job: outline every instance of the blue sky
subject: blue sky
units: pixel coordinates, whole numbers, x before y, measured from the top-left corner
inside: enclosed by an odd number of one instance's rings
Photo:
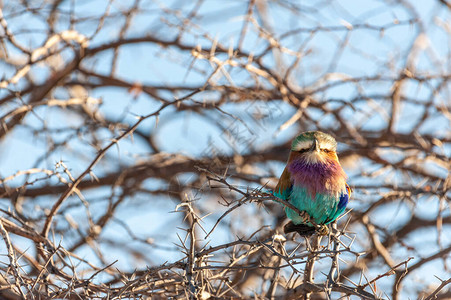
[[[332,84],[335,79],[324,80],[324,73],[334,73],[335,78],[342,76],[374,76],[378,74],[390,79],[397,74],[408,58],[402,55],[412,46],[419,32],[418,25],[405,24],[411,17],[402,6],[395,5],[387,9],[386,1],[317,1],[311,3],[299,3],[305,6],[303,13],[293,16],[283,7],[270,4],[270,26],[284,47],[297,51],[303,45],[307,53],[301,60],[299,68],[293,74],[293,84],[300,90]],[[221,128],[212,126],[212,119],[221,120],[223,127],[241,131],[251,139],[253,147],[260,149],[287,141],[300,128],[292,126],[280,132],[280,128],[297,110],[279,100],[264,105],[252,103],[223,105],[222,109],[245,120],[249,127],[218,112],[211,112],[210,118],[203,118],[188,112],[180,113],[171,108],[164,110],[157,124],[154,118],[145,121],[139,129],[145,132],[156,132],[163,151],[197,157],[213,146],[230,154],[234,149]],[[122,80],[145,84],[194,86],[205,81],[205,75],[195,69],[211,71],[206,61],[194,61],[189,53],[181,53],[175,49],[146,44],[137,44],[120,50],[116,73]],[[21,170],[37,167],[52,169],[62,159],[76,176],[88,166],[96,152],[89,142],[90,132],[81,132],[87,139],[78,139],[67,148],[61,148],[37,163],[38,158],[44,155],[48,144],[45,135],[30,136],[29,127],[20,127],[0,143],[1,176],[6,177]],[[177,226],[182,214],[173,212],[177,203],[165,197],[149,200],[147,195],[127,200],[117,217],[128,225],[136,235],[158,239],[163,228],[173,228],[172,234],[164,241],[165,248],[155,251],[151,261],[155,263],[176,259],[179,253],[167,251],[175,248]],[[205,1],[199,13],[203,17],[193,20],[199,27],[183,35],[183,41],[195,46],[209,47],[213,38],[226,47],[238,44],[243,17],[247,7],[244,1]],[[436,75],[449,72],[449,35],[440,25],[442,21],[449,25],[449,12],[435,1],[411,1],[423,24],[428,38],[425,42],[425,51],[418,56],[416,65],[418,73],[434,71]],[[145,115],[158,109],[159,103],[143,94],[136,97],[122,89],[107,87],[90,91],[90,96],[103,99],[99,111],[108,118],[132,124],[138,115]],[[163,39],[172,39],[175,31],[165,23],[181,24],[179,19],[166,14],[164,23],[157,13],[163,8],[181,9],[180,15],[186,15],[193,7],[180,1],[162,2],[148,1],[143,13],[134,18],[126,37],[134,37],[149,33]],[[100,163],[94,170],[98,176],[135,162],[149,160],[149,150],[139,138],[127,138],[106,154],[118,164]],[[374,82],[338,84],[334,87],[315,94],[319,101],[348,100],[361,95],[372,97],[386,93],[392,87],[389,79]],[[77,115],[42,106],[26,119],[27,126],[39,128],[72,128],[74,133],[84,122]],[[32,48],[40,47],[47,37],[42,22],[31,15],[17,17],[5,15],[13,31],[22,31],[19,41]],[[387,210],[374,212],[377,223],[388,228],[397,226],[409,216],[409,208],[426,215],[437,211],[436,203],[423,198],[416,207],[395,203]],[[344,115],[354,120],[359,129],[370,130],[384,126],[384,113],[374,113],[385,108],[375,101],[371,107],[366,100],[354,103],[355,110],[349,108],[343,111]],[[400,132],[408,131],[421,116],[418,107],[403,103],[401,113],[395,128]],[[105,9],[107,1],[76,1],[75,10],[80,17],[99,16]],[[243,43],[243,51],[259,55],[268,44],[259,37],[256,27],[250,26],[248,35]],[[428,132],[438,137],[449,136],[450,128],[449,119],[438,115],[433,121],[420,128],[420,132]],[[118,23],[107,20],[104,27],[89,45],[95,47],[116,38],[119,29]],[[86,66],[93,66],[96,71],[105,74],[110,71],[113,50],[82,63]],[[90,208],[93,212],[102,211],[106,204],[102,199],[108,190],[85,191],[85,197],[93,200]],[[409,95],[414,95],[418,101],[427,101],[431,96],[429,89],[410,81],[406,90]],[[246,86],[253,83],[250,74],[233,68],[226,69],[237,86]],[[368,164],[362,162],[354,169],[350,167],[348,172],[353,183],[368,183],[368,178],[361,178],[361,173],[368,170]],[[105,238],[127,238],[128,234],[118,224],[111,224],[103,234]],[[273,67],[276,61],[274,56],[281,57],[284,67],[294,60],[291,54],[266,55],[263,61],[266,66]],[[312,109],[308,114],[324,126],[333,126],[333,118]],[[88,20],[74,28],[89,37],[94,31],[97,25]],[[31,71],[37,82],[48,77],[49,70],[41,65]],[[131,1],[114,2],[111,8],[111,14],[129,6]],[[268,168],[262,167],[262,172],[279,174],[283,168],[283,164],[275,164]],[[210,227],[224,210],[221,206],[213,215],[205,220],[206,228]],[[448,95],[444,92],[434,96],[437,105],[449,103]],[[213,239],[234,239],[233,235],[219,229]],[[106,145],[113,136],[110,131],[97,133]],[[254,122],[252,115],[260,111],[267,115],[264,122]],[[357,199],[351,207],[365,207],[364,196],[357,193]],[[347,35],[349,46],[341,53],[336,47]],[[13,104],[0,107],[2,115],[21,104],[17,101]],[[63,30],[70,28],[67,18],[61,17],[58,29]],[[311,29],[328,26],[332,29],[311,36]],[[54,95],[55,99],[69,97],[67,91],[59,89]],[[85,211],[72,210],[72,217],[84,219]],[[119,268],[129,266],[128,258],[122,257],[118,263]],[[216,84],[230,84],[227,78],[217,76]],[[194,97],[197,101],[209,100],[209,94],[201,94]],[[110,248],[111,257],[121,257],[123,252]],[[238,144],[236,150],[245,153],[249,145]],[[9,76],[13,70],[6,65],[1,76]],[[87,257],[94,259],[93,253],[86,249],[79,251]],[[151,179],[146,184],[153,188],[162,183]],[[401,182],[407,180],[393,173],[391,179]],[[68,137],[68,133],[54,136],[59,142]],[[281,38],[288,31],[297,29],[301,32]],[[437,168],[437,174],[446,178],[446,170]],[[24,179],[23,175],[9,184],[20,184]],[[381,26],[389,26],[383,33],[373,29]],[[17,49],[9,48],[11,55],[18,55]],[[186,178],[180,178],[180,185],[189,180],[189,173]],[[348,24],[361,24],[351,31]],[[22,88],[24,83],[20,82],[11,89]],[[62,8],[70,11],[70,0]],[[252,212],[258,211],[256,207],[245,207]],[[252,221],[241,221],[252,228]],[[412,243],[417,243],[419,237],[412,237]],[[451,151],[448,147],[443,150],[449,156]],[[432,243],[436,236],[428,236]],[[49,199],[38,199],[45,204]],[[224,59],[226,55],[218,54],[219,58]],[[387,155],[394,158],[395,154],[391,152]],[[338,104],[329,102],[331,108]],[[202,35],[208,31],[208,39]],[[380,64],[390,60],[391,64]],[[186,71],[192,63],[193,69]]]

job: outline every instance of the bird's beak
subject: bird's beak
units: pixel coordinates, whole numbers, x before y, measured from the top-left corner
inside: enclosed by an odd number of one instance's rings
[[[319,152],[320,150],[320,149],[317,139],[314,139],[314,140],[310,149],[311,152],[315,151]]]

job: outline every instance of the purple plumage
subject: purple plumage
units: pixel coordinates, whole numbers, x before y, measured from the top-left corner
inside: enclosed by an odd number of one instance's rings
[[[274,195],[289,202],[301,211],[305,211],[312,219],[316,224],[325,225],[336,220],[337,217],[343,213],[349,200],[351,193],[350,187],[346,184],[346,175],[339,162],[336,152],[336,141],[332,136],[318,131],[310,131],[302,133],[293,140],[290,155],[288,159],[287,165],[283,172],[275,189]],[[292,221],[285,226],[285,233],[295,231],[302,235],[308,235],[314,232],[315,228],[295,211],[285,207],[286,215]]]
[[[327,194],[340,192],[344,187],[344,180],[346,176],[343,170],[338,162],[329,159],[324,162],[309,163],[301,158],[297,160],[293,160],[288,166],[288,169],[291,174],[294,186],[301,186],[307,188],[313,199],[315,199],[316,193]]]

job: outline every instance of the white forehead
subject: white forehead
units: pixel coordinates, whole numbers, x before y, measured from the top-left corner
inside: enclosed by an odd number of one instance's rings
[[[311,140],[309,141],[300,141],[296,143],[292,149],[294,151],[298,151],[306,149],[309,149],[312,145],[313,141]],[[321,140],[323,141],[319,141],[318,140],[320,149],[335,150],[335,144],[330,141],[326,140]]]
[[[323,149],[331,150],[335,150],[336,144],[328,140],[325,140],[320,142],[320,148]]]

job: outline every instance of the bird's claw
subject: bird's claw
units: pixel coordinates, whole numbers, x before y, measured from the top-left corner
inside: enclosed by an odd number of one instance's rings
[[[323,236],[327,235],[329,234],[329,230],[327,226],[328,225],[320,225],[320,228],[317,230],[318,234],[318,235]]]

